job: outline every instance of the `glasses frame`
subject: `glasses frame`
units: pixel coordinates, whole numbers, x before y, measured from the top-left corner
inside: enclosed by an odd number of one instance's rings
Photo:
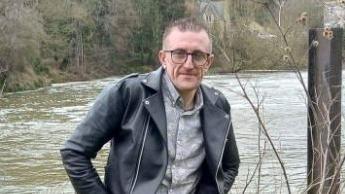
[[[206,54],[205,62],[201,65],[196,65],[198,64],[194,62],[194,58],[193,56],[194,52],[187,52],[186,50],[182,49],[174,49],[172,50],[163,50],[163,52],[170,52],[172,62],[178,64],[183,64],[187,61],[189,54],[192,58],[192,61],[194,66],[199,67],[203,67],[207,62],[211,54],[212,53],[202,52],[204,51],[199,51],[197,52],[201,52],[205,54]],[[174,61],[173,56],[173,52],[177,51],[181,50],[182,50],[186,52],[186,56],[184,62],[180,63]]]

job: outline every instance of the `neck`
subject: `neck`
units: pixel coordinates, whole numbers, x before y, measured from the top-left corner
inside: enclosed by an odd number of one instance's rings
[[[195,99],[194,101],[196,93],[197,90],[194,90],[190,91],[183,91],[185,92],[179,91],[181,98],[182,96],[183,102],[183,109],[185,110],[189,110],[193,108],[194,107]]]

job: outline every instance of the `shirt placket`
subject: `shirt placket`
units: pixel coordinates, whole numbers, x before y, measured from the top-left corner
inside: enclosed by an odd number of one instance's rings
[[[173,147],[171,155],[171,164],[170,168],[171,174],[171,180],[170,187],[168,192],[169,194],[173,194],[174,189],[173,191],[174,186],[177,184],[176,173],[177,168],[176,165],[176,161],[179,150],[179,146],[177,145],[180,138],[179,132],[182,125],[181,123],[182,121],[182,110],[179,106],[179,101],[177,100],[176,102],[172,104],[174,108],[174,111],[176,120],[176,124],[173,129],[174,131],[174,135],[171,139],[171,145],[173,145]]]

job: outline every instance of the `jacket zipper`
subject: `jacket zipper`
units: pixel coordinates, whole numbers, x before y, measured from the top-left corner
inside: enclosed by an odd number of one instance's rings
[[[226,145],[227,138],[229,131],[231,123],[231,120],[230,120],[228,125],[226,134],[225,138],[223,142],[222,150],[219,161],[218,162],[217,168],[215,176],[215,180],[217,185],[218,191],[221,194],[225,192],[223,191],[222,193],[217,179],[217,176],[220,166],[223,156],[225,148],[225,143]]]
[[[145,143],[148,130],[149,124],[149,115],[146,120],[147,120],[147,121],[144,133],[144,137],[142,142],[140,151],[139,158],[137,162],[137,164],[135,176],[130,190],[130,194],[132,194],[134,190],[134,188],[136,184],[138,176],[141,163],[141,161],[143,153]]]

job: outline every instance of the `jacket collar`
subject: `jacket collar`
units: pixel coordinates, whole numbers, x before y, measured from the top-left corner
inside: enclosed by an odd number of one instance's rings
[[[156,91],[160,91],[161,87],[161,80],[164,70],[162,67],[159,67],[158,69],[147,74],[146,76],[141,82],[148,87]]]
[[[208,87],[202,84],[201,85],[201,89],[204,96],[204,99],[207,99],[210,104],[215,105],[216,102],[219,96],[219,91],[218,93],[215,89],[211,88]]]

